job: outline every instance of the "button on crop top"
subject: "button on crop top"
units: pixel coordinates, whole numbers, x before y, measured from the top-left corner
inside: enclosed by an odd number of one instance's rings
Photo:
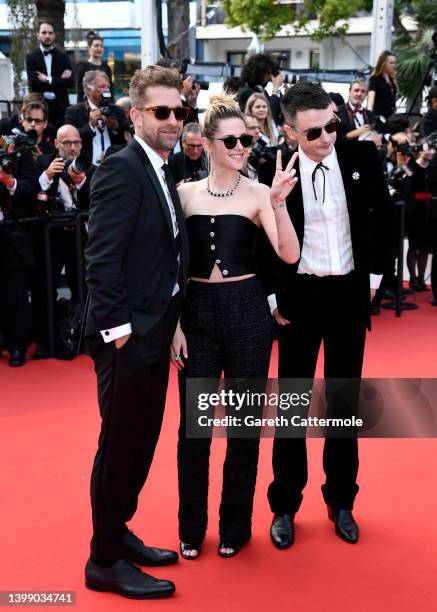
[[[258,234],[258,227],[248,218],[242,215],[232,214],[226,214],[214,216],[196,214],[188,217],[186,221],[190,250],[190,260],[189,277],[209,278],[216,263],[224,277],[233,277],[256,273],[255,255],[256,241]]]

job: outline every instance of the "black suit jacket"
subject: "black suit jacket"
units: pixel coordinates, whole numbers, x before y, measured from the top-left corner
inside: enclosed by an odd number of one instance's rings
[[[384,270],[385,246],[387,239],[391,205],[390,198],[375,145],[371,142],[340,142],[336,144],[336,149],[346,195],[349,216],[354,264],[357,281],[357,288],[363,320],[370,330],[370,273],[382,274]],[[276,258],[276,275],[278,309],[281,315],[289,319],[293,319],[293,306],[300,297],[295,291],[295,282],[299,263],[287,264]],[[303,245],[305,217],[301,185],[299,181],[287,199],[287,208],[297,234],[301,249]],[[299,159],[295,166],[299,178]]]
[[[338,139],[346,139],[346,134],[356,129],[355,125],[352,111],[349,104],[344,104],[338,108],[337,114],[341,121],[338,131]],[[375,120],[375,115],[370,111],[363,109],[364,123],[371,125]]]
[[[93,153],[93,137],[99,137],[98,129],[94,130],[89,126],[89,116],[90,108],[88,102],[86,101],[78,104],[69,106],[66,111],[65,116],[65,124],[73,125],[79,130],[82,141],[82,153],[87,156],[91,162]],[[115,111],[117,116],[118,128],[115,132],[109,130],[111,145],[125,145],[126,141],[123,133],[128,130],[127,122],[123,111],[120,107],[115,107]]]
[[[167,310],[178,275],[178,245],[173,236],[173,229],[168,204],[155,171],[142,147],[135,139],[121,151],[107,158],[97,169],[92,182],[89,224],[89,237],[86,250],[87,280],[91,292],[90,303],[86,326],[86,335],[131,322],[133,333],[144,336],[160,321]],[[176,213],[180,232],[180,260],[179,283],[182,293],[184,290],[188,267],[188,245],[183,214],[174,184],[169,187]]]
[[[69,103],[67,90],[74,87],[74,77],[60,78],[63,71],[67,69],[71,70],[70,62],[66,53],[56,48],[53,49],[51,74],[52,78],[52,83],[42,82],[38,80],[37,71],[47,75],[47,71],[44,56],[39,47],[27,55],[26,60],[26,68],[29,86],[32,92],[51,92],[55,93],[57,103],[62,110],[65,110]]]
[[[17,185],[15,193],[12,197],[4,184],[0,184],[0,204],[6,221],[13,221],[34,216],[35,212],[37,185],[36,179],[37,171],[30,149],[23,148],[17,160],[17,166],[13,176],[17,179]],[[33,252],[31,226],[27,224],[2,225],[0,222],[0,269],[11,270],[32,267],[35,263]]]

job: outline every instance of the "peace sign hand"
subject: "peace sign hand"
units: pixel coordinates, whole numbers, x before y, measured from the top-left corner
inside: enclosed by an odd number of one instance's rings
[[[272,184],[270,194],[271,203],[273,208],[285,202],[286,199],[296,184],[299,179],[295,176],[296,171],[293,167],[298,155],[296,151],[284,170],[282,170],[282,158],[281,151],[278,149],[276,161],[276,172]]]

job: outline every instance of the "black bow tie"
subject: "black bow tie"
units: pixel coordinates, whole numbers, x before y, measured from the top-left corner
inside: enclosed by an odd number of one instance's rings
[[[315,182],[316,174],[317,170],[321,170],[323,177],[323,195],[322,204],[324,203],[325,199],[325,175],[324,170],[328,170],[329,172],[329,168],[325,166],[322,162],[319,162],[315,167],[312,173],[312,183],[314,194],[316,201],[318,200],[315,187]]]
[[[45,50],[43,51],[43,55],[45,56],[53,54],[53,49],[49,50]]]

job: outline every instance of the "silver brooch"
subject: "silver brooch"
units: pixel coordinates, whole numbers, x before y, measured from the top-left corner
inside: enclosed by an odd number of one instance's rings
[[[352,175],[353,180],[357,180],[361,177],[360,176],[359,172],[354,172]]]

